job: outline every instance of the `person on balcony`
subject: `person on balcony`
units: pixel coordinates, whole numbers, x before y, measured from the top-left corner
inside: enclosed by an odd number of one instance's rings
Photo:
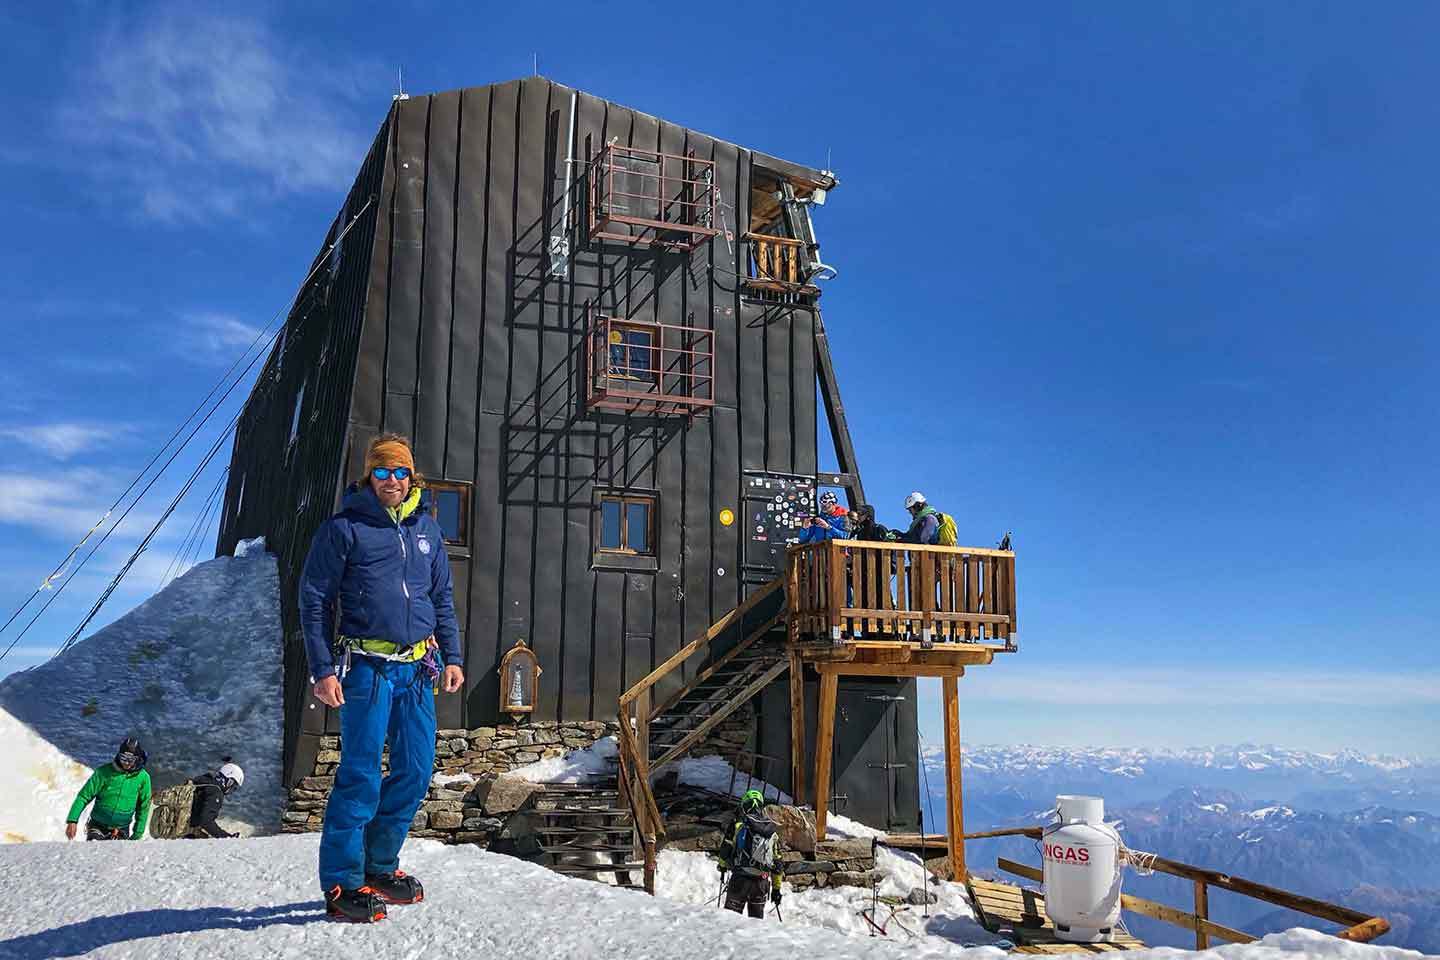
[[[300,583],[300,620],[316,700],[340,711],[341,757],[326,810],[319,852],[319,878],[332,919],[369,923],[386,918],[386,904],[414,903],[424,898],[420,882],[398,869],[400,848],[430,784],[436,740],[435,694],[441,681],[446,694],[461,689],[464,679],[449,560],[441,531],[406,437],[383,433],[366,448],[366,476],[347,490],[340,512],[320,527],[313,538]],[[388,739],[390,772],[381,780],[381,758]],[[341,607],[337,653],[334,649],[336,599]]]
[[[876,521],[874,507],[869,504],[860,504],[855,507],[851,515],[852,525],[851,539],[873,542],[890,542],[896,540],[898,534]]]
[[[799,534],[799,543],[804,544],[822,542],[835,539],[846,539],[849,535],[849,517],[847,509],[839,505],[835,494],[827,489],[819,498],[820,511]]]
[[[929,505],[923,492],[914,491],[905,498],[905,507],[912,519],[909,529],[898,538],[902,542],[923,545],[955,546],[957,542],[955,522],[950,515],[937,510]]]

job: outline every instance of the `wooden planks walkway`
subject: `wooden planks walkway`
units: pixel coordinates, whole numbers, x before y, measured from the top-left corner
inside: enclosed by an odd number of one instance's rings
[[[1057,954],[1131,951],[1146,949],[1146,944],[1127,933],[1117,933],[1114,942],[1092,944],[1074,943],[1058,939],[1050,920],[1045,915],[1043,894],[1016,886],[971,876],[966,882],[977,920],[988,930],[1006,937],[1016,944],[1012,952],[1024,954]]]

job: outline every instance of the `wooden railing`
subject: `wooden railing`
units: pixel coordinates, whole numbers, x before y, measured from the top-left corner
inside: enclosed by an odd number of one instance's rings
[[[649,754],[649,723],[660,711],[652,708],[652,690],[655,684],[697,653],[706,650],[733,625],[743,624],[745,615],[782,586],[779,578],[761,586],[741,603],[641,680],[622,694],[619,700],[619,789],[631,807],[645,858],[645,890],[653,895],[655,852],[658,841],[666,834],[650,783]],[[742,645],[751,643],[776,622],[772,621],[743,640]],[[671,695],[659,706],[662,710],[675,702],[679,697]],[[726,660],[739,652],[738,648],[725,655]],[[708,675],[704,671],[693,683]],[[721,664],[712,664],[711,672]]]
[[[945,547],[885,542],[837,540],[790,547],[787,559],[787,594],[789,603],[791,639],[900,639],[906,636],[923,641],[1003,642],[1007,647],[1016,628],[1015,554],[1011,551],[966,547]]]
[[[752,257],[752,279],[799,286],[805,283],[806,278],[801,275],[799,265],[799,253],[804,244],[799,239],[754,233],[748,233],[742,238],[749,241]]]
[[[1343,929],[1333,934],[1337,938],[1366,943],[1388,932],[1390,925],[1385,919],[1267,885],[1162,857],[1145,855],[1144,868],[1193,881],[1194,887],[1193,913],[1151,900],[1122,893],[1121,908],[1196,932],[1196,950],[1208,949],[1212,938],[1234,943],[1254,942],[1257,937],[1209,920],[1209,888],[1214,887],[1342,925]],[[1035,882],[1043,882],[1043,870],[1003,858],[997,858],[999,869]],[[1022,836],[1040,838],[1044,830],[1038,827],[1022,827],[967,835],[967,839],[985,837]]]

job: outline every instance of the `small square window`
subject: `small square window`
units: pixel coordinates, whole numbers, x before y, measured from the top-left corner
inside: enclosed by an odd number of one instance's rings
[[[654,556],[654,532],[655,498],[650,496],[602,495],[599,502],[597,548],[600,552],[647,556]]]
[[[450,481],[427,481],[427,488],[431,491],[432,513],[440,527],[446,544],[454,546],[468,546],[470,484]]]
[[[654,383],[658,377],[654,346],[654,330],[616,325],[610,330],[610,356],[609,377],[616,379]]]

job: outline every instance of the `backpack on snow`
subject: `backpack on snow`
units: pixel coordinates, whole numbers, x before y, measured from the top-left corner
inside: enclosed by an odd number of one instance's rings
[[[777,838],[772,824],[765,820],[759,825],[754,825],[749,819],[741,822],[734,839],[734,853],[732,867],[736,869],[751,869],[768,873],[775,869],[777,860],[776,854]],[[770,827],[769,832],[764,831],[765,824]]]
[[[957,528],[953,517],[948,513],[937,511],[937,535],[936,544],[942,546],[957,546]]]

